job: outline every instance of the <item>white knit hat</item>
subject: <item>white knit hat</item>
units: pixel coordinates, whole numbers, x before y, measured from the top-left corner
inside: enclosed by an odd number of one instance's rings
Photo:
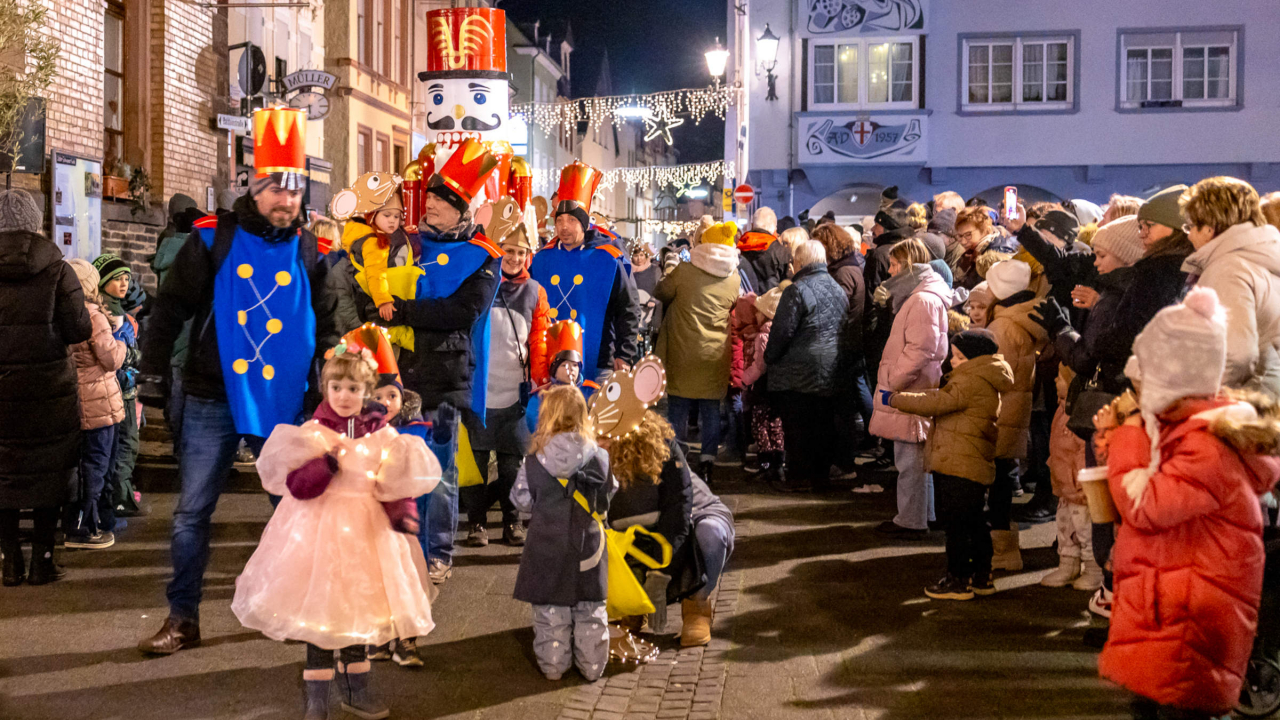
[[[1092,246],[1096,249],[1101,249],[1114,256],[1127,266],[1132,265],[1142,257],[1144,249],[1139,232],[1139,222],[1136,215],[1119,218],[1099,228],[1092,241]]]
[[[1031,278],[1031,270],[1029,264],[1016,260],[1004,260],[993,265],[987,272],[986,281],[996,300],[1003,300],[1028,288]]]
[[[1205,287],[1194,287],[1183,302],[1160,310],[1135,339],[1133,345],[1133,356],[1126,366],[1126,374],[1140,386],[1140,406],[1145,413],[1158,414],[1166,410],[1181,398],[1192,396],[1213,396],[1219,391],[1226,358],[1226,313],[1213,289]]]

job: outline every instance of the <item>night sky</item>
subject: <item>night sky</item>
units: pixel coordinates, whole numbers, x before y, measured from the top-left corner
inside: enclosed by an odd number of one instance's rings
[[[714,45],[717,35],[724,41],[727,19],[726,0],[507,0],[496,4],[522,26],[541,19],[540,33],[550,30],[557,42],[563,35],[566,19],[571,23],[575,49],[571,61],[574,97],[595,95],[602,58],[607,49],[614,95],[708,86],[711,82],[703,53]],[[715,160],[723,158],[723,121],[710,114],[697,128],[690,120],[672,132],[681,163]]]

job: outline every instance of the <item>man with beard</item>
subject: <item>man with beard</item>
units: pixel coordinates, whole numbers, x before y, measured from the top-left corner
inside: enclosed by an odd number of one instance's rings
[[[144,653],[167,655],[200,644],[199,613],[203,576],[209,557],[210,522],[242,438],[256,453],[275,424],[294,424],[304,414],[304,393],[319,386],[311,368],[338,339],[333,325],[334,301],[326,290],[327,265],[318,251],[316,237],[303,229],[302,197],[305,180],[305,111],[289,108],[270,108],[254,112],[256,173],[245,196],[238,198],[230,212],[199,220],[178,254],[155,300],[148,334],[144,335],[139,397],[151,405],[164,403],[173,346],[187,320],[193,321],[182,385],[185,403],[179,460],[181,494],[175,511],[171,550],[175,573],[167,588],[169,615],[159,632],[138,644]]]

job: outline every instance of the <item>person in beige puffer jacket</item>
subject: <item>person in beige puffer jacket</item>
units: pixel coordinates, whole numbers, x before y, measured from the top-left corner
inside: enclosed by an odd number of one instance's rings
[[[1011,522],[1010,515],[1018,461],[1027,457],[1036,363],[1039,352],[1047,346],[1047,332],[1029,316],[1041,299],[1030,288],[1032,273],[1029,265],[1016,259],[996,263],[988,272],[987,281],[995,299],[987,327],[996,338],[1001,355],[1013,370],[1014,385],[1012,390],[1003,394],[1000,414],[997,424],[999,433],[996,445],[996,476],[988,500],[995,552],[993,569],[1019,571],[1022,567],[1017,529]]]
[[[67,548],[100,549],[113,545],[114,511],[109,498],[101,502],[109,473],[114,466],[116,425],[124,419],[125,414],[121,390],[115,373],[124,363],[127,347],[124,342],[113,337],[113,323],[98,301],[99,273],[86,260],[74,259],[69,261],[81,284],[92,325],[92,337],[88,340],[71,347],[71,353],[78,377],[82,439],[80,470],[81,505],[67,527]],[[115,318],[114,323],[122,322],[122,318]]]

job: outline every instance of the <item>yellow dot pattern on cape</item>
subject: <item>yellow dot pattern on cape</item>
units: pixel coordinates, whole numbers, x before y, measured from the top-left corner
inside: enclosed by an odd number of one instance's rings
[[[266,380],[270,380],[274,378],[274,367],[271,365],[264,365],[262,372],[263,376]]]
[[[247,324],[247,313],[242,310],[237,312],[237,318],[238,324],[243,326]]]
[[[446,253],[441,253],[436,258],[437,262],[441,265],[447,265],[449,262],[449,257]]]
[[[273,365],[267,364],[261,350],[271,337],[282,332],[284,326],[281,319],[272,317],[266,302],[278,288],[290,285],[293,280],[292,273],[283,270],[275,273],[273,277],[276,287],[267,292],[265,296],[258,292],[255,284],[255,292],[259,299],[259,303],[245,310],[238,310],[236,316],[238,322],[254,350],[255,358],[237,358],[231,366],[235,373],[243,375],[249,372],[251,364],[262,361],[262,377],[268,381],[275,378],[275,369]],[[260,306],[268,316],[264,326],[268,335],[260,341],[254,338],[249,325],[249,313],[259,308]],[[246,262],[236,266],[236,275],[253,285],[254,267]]]
[[[558,286],[560,282],[560,275],[554,275],[550,278],[552,286]]]
[[[558,317],[558,308],[549,308],[548,314],[550,318],[555,319]]]
[[[576,320],[578,314],[576,309],[571,309],[570,314],[570,318]]]
[[[253,273],[253,267],[246,263],[238,266],[237,271],[238,276],[243,279],[248,279],[252,277]]]
[[[291,283],[292,279],[291,274],[286,271],[280,271],[276,273],[275,278],[277,285],[282,287],[287,286]]]
[[[276,318],[271,318],[266,324],[267,331],[272,334],[278,334],[283,329],[283,324],[281,320]]]
[[[574,285],[580,285],[583,283],[584,279],[582,275],[578,273],[573,279]]]
[[[233,366],[234,371],[238,374],[245,374],[247,371],[249,366],[247,360],[243,359],[238,359],[234,361]]]

